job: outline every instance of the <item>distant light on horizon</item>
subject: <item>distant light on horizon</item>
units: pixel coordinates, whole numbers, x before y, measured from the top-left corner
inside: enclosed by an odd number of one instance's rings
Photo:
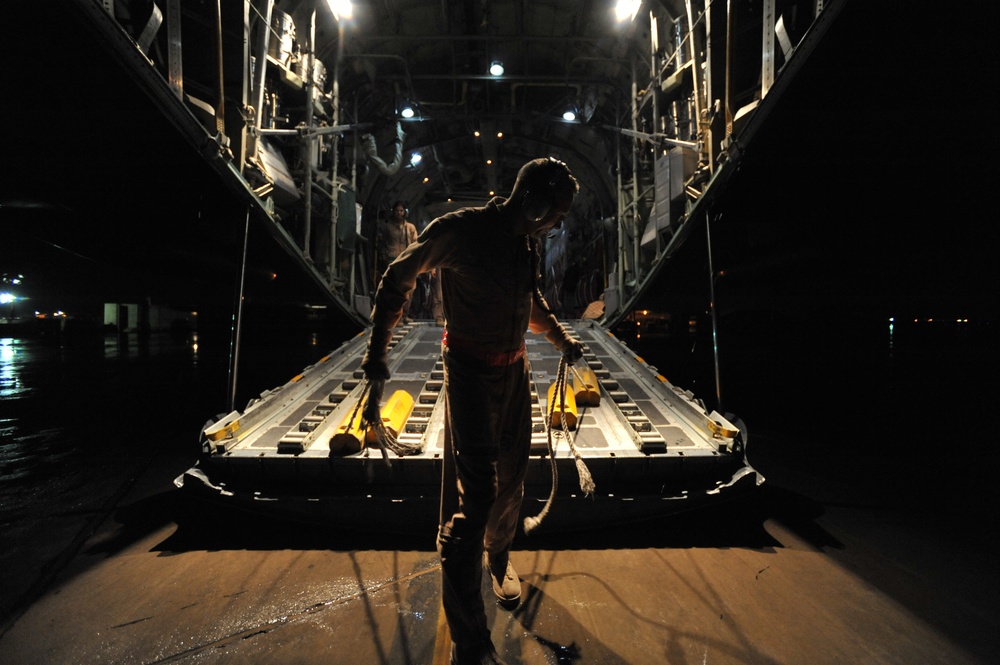
[[[952,321],[950,318],[942,317],[937,318],[933,317],[921,318],[917,317],[912,320],[913,323],[918,324],[922,323],[929,324],[937,323],[940,324],[946,324]],[[953,320],[957,323],[961,324],[970,322],[969,318],[965,317],[960,317]],[[891,324],[894,320],[892,316],[889,320]]]

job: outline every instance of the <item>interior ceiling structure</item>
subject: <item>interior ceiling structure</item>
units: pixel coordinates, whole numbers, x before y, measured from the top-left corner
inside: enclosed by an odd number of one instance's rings
[[[649,52],[639,52],[639,44],[649,44],[648,20],[615,20],[614,2],[563,0],[455,1],[385,0],[373,3],[355,3],[353,18],[337,21],[324,4],[316,10],[316,54],[333,73],[341,53],[338,73],[342,121],[395,123],[405,106],[412,105],[414,117],[402,120],[406,171],[391,184],[400,199],[423,197],[428,205],[449,199],[479,201],[509,191],[519,166],[531,158],[550,154],[567,162],[590,194],[608,211],[613,205],[614,127],[629,126],[635,63],[646,63],[640,77],[648,80]],[[274,7],[293,16],[301,30],[314,6],[312,0],[284,1]],[[502,62],[504,73],[498,77],[488,71],[494,62]],[[417,169],[407,165],[414,152],[423,159]],[[564,120],[563,113],[571,110],[578,115],[575,121]]]

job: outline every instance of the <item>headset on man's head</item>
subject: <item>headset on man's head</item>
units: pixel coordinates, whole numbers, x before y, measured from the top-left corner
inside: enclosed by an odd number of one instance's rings
[[[563,162],[551,157],[547,157],[545,164],[551,171],[547,181],[541,188],[529,185],[524,194],[521,201],[521,211],[530,221],[537,222],[545,218],[551,209],[557,202],[556,198],[566,192],[576,189],[575,181],[567,165]]]

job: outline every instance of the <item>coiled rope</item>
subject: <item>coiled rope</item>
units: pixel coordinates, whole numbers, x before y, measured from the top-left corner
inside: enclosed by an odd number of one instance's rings
[[[555,393],[559,395],[561,413],[560,422],[562,430],[575,460],[580,486],[585,496],[593,495],[596,487],[591,474],[582,457],[576,447],[572,436],[567,425],[565,400],[567,380],[570,366],[565,357],[560,359],[557,372]],[[526,517],[523,522],[524,533],[529,534],[539,526],[550,510],[556,494],[558,482],[558,474],[552,432],[552,418],[555,406],[554,398],[548,406],[548,416],[546,422],[548,452],[549,456],[552,475],[552,486],[548,497],[540,513],[536,516]]]

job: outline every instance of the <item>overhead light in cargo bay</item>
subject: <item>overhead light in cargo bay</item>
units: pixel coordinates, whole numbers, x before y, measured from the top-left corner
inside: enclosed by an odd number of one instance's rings
[[[615,16],[617,21],[622,22],[626,20],[633,20],[637,13],[642,0],[618,0],[615,7]]]
[[[505,70],[503,63],[499,60],[494,60],[491,64],[489,68],[489,73],[493,76],[498,77],[503,75]]]
[[[353,14],[353,6],[351,0],[326,0],[331,10],[337,20],[348,19],[352,18]]]

